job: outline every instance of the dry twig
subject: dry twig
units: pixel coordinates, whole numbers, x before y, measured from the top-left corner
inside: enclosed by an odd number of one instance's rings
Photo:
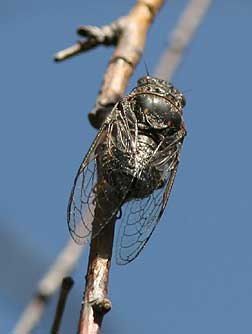
[[[26,308],[20,318],[13,331],[14,333],[23,334],[29,334],[32,330],[38,323],[43,313],[46,304],[51,297],[59,287],[61,283],[63,278],[68,275],[72,270],[80,256],[84,248],[75,244],[73,240],[69,239],[66,245],[54,262],[49,270],[38,284],[38,288],[34,298]]]
[[[162,78],[169,81],[177,69],[182,59],[184,52],[186,48],[192,40],[194,35],[208,10],[212,0],[191,0],[180,17],[176,25],[174,30],[171,35],[171,41],[169,46],[164,52],[161,57],[155,70],[155,75],[160,78]]]
[[[79,324],[79,334],[91,334],[100,333],[101,324],[102,324],[103,317],[111,308],[111,303],[107,296],[110,265],[111,261],[113,244],[115,219],[108,222],[104,216],[105,212],[104,208],[107,208],[109,215],[112,209],[110,203],[114,203],[116,209],[116,200],[106,198],[99,194],[98,193],[99,199],[98,201],[100,205],[95,208],[95,212],[93,224],[92,235],[97,234],[97,228],[103,224],[102,221],[106,221],[106,225],[98,235],[91,240],[89,259],[88,268],[86,278],[86,284]]]
[[[63,314],[66,303],[67,298],[70,291],[74,283],[71,277],[65,277],[62,282],[61,289],[57,306],[53,323],[51,330],[51,334],[59,334],[59,330]]]
[[[99,128],[105,118],[119,98],[123,96],[129,79],[133,72],[141,57],[144,47],[147,32],[156,14],[160,9],[165,0],[139,0],[127,16],[122,17],[109,25],[100,28],[89,26],[79,27],[78,33],[88,38],[58,53],[54,57],[56,61],[60,61],[99,45],[117,45],[104,76],[102,87],[96,101],[94,109],[89,115],[89,119],[91,123],[95,128]]]

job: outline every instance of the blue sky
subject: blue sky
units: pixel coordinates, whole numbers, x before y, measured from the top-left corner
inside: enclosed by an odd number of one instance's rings
[[[112,265],[110,280],[110,297],[114,307],[104,320],[104,332],[117,333],[148,333],[158,332],[178,334],[187,333],[251,333],[252,284],[251,209],[251,134],[252,114],[249,100],[251,95],[251,27],[252,4],[249,0],[214,1],[208,14],[187,51],[184,60],[172,81],[178,88],[186,92],[187,104],[184,113],[188,131],[172,196],[162,220],[144,251],[132,264],[122,267]],[[66,222],[66,206],[74,175],[96,132],[88,123],[86,115],[92,108],[112,50],[101,47],[60,64],[53,63],[52,54],[76,41],[75,28],[82,24],[104,25],[130,10],[135,1],[95,1],[91,2],[58,0],[41,2],[12,0],[0,4],[1,45],[0,80],[1,95],[0,150],[1,154],[0,193],[0,260],[1,264],[0,287],[0,327],[2,333],[9,333],[34,291],[37,282],[51,263],[68,238]],[[168,2],[156,18],[148,37],[144,55],[151,73],[169,39],[169,34],[186,2],[181,0]],[[86,267],[86,255],[78,264],[73,276],[76,282],[67,307],[61,334],[75,332]],[[37,333],[48,333],[56,300],[53,300],[43,318]],[[138,77],[146,73],[144,64],[140,62],[128,88],[133,87]]]

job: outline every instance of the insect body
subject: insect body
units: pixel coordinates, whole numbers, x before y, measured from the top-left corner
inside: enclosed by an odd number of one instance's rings
[[[120,100],[105,121],[78,171],[71,194],[68,207],[68,223],[71,234],[75,241],[80,243],[91,236],[95,237],[105,225],[115,218],[121,210],[119,234],[117,240],[117,263],[125,264],[135,259],[147,242],[161,217],[170,195],[179,162],[180,151],[186,132],[182,116],[182,110],[185,104],[185,98],[178,90],[166,81],[152,77],[146,76],[138,80],[137,87],[133,89],[131,93]],[[92,234],[92,224],[97,206],[102,211],[104,218]]]

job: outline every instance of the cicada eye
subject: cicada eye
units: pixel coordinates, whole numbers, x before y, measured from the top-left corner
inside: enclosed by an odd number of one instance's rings
[[[181,104],[183,108],[186,104],[186,99],[184,95],[181,95]]]
[[[182,122],[180,114],[178,112],[170,111],[168,115],[167,114],[166,124],[170,127],[177,129],[179,129],[181,125],[181,120]]]

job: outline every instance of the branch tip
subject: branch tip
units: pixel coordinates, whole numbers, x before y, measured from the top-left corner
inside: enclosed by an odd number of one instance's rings
[[[72,277],[68,276],[64,278],[63,277],[62,285],[62,289],[64,289],[64,291],[70,291],[72,287],[74,284],[74,279],[73,281]]]
[[[64,279],[63,277],[61,288],[58,302],[52,327],[51,330],[51,334],[58,334],[59,332],[60,325],[62,320],[63,313],[65,308],[68,295],[74,283],[73,279],[70,277],[65,277]]]

